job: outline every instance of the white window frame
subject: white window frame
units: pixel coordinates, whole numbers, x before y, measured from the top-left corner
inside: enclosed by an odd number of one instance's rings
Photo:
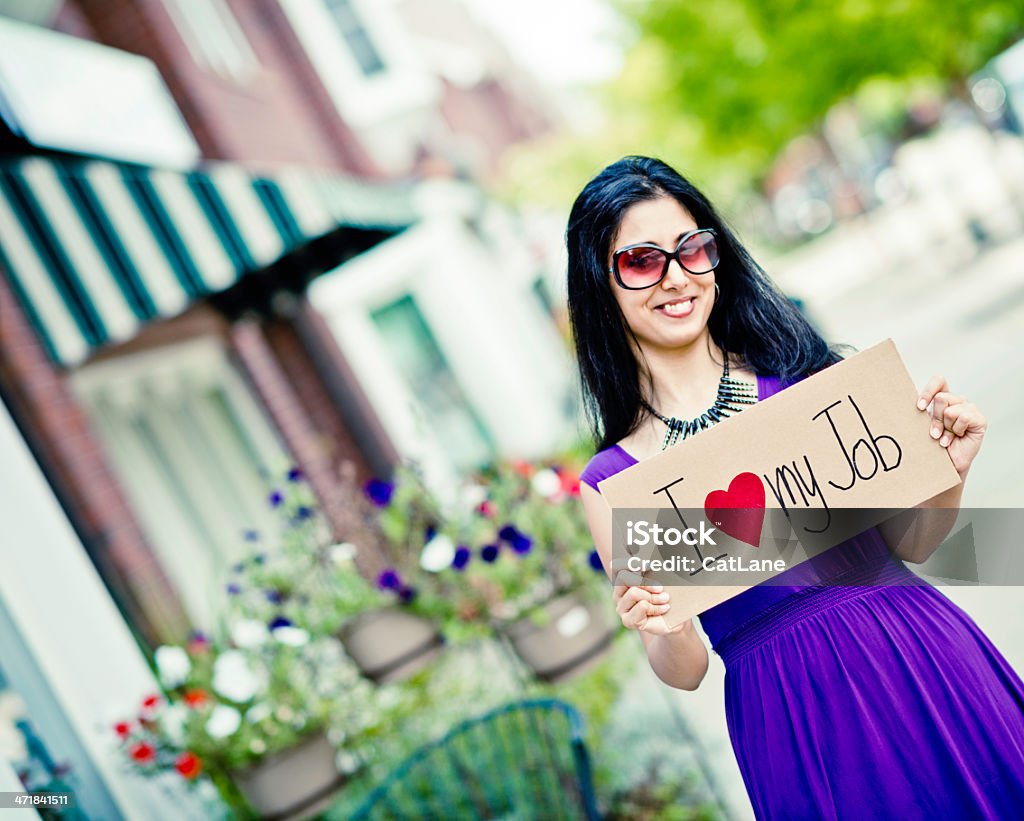
[[[223,76],[240,82],[251,78],[260,68],[259,60],[226,0],[162,0],[166,9],[196,64]]]
[[[274,476],[288,464],[288,457],[272,425],[217,338],[206,337],[89,365],[72,375],[72,386],[87,412],[123,491],[194,624],[210,626],[220,611],[230,567],[258,546],[244,542],[244,530],[251,528],[260,533],[263,547],[272,546],[281,525],[265,499],[269,479],[258,475],[265,470]],[[232,430],[211,405],[208,392],[218,393],[235,425]]]

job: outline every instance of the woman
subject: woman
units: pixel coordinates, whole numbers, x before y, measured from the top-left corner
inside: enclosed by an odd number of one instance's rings
[[[919,506],[949,509],[909,530],[885,523],[819,556],[818,571],[845,584],[801,585],[801,566],[791,569],[793,585],[758,585],[700,615],[701,625],[726,665],[726,715],[729,733],[755,812],[761,818],[1008,818],[1024,812],[1024,684],[971,619],[934,588],[920,582],[901,561],[923,561],[948,532],[962,496],[963,483]],[[609,166],[587,184],[573,205],[567,230],[569,307],[582,386],[599,449],[582,474],[582,498],[597,549],[611,577],[611,514],[597,483],[840,359],[758,267],[701,193],[664,162],[631,156]],[[706,673],[709,655],[691,619],[669,629],[664,617],[673,604],[666,590],[621,582],[612,587],[614,604],[623,624],[640,632],[652,670],[668,685],[695,690]],[[931,415],[933,437],[965,480],[986,431],[986,420],[975,406],[935,376],[920,393],[917,409]],[[886,566],[874,586],[858,586],[857,572]]]

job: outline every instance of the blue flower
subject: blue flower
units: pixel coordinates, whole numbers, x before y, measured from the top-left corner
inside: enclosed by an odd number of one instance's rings
[[[271,506],[276,508],[280,506],[284,502],[284,498],[283,494],[279,491],[275,489],[268,497],[268,501]]]
[[[381,572],[377,580],[377,586],[382,589],[387,590],[399,590],[402,586],[402,582],[398,573],[393,568],[389,568]]]
[[[273,631],[274,630],[283,627],[288,627],[293,626],[293,622],[283,616],[278,615],[268,625],[269,630]]]
[[[603,572],[604,568],[600,557],[597,550],[595,549],[591,551],[589,558],[589,563],[592,569]]]
[[[310,507],[303,505],[296,510],[295,517],[296,521],[303,521],[312,518],[314,514],[314,510]]]
[[[239,574],[243,572],[245,568],[245,562],[240,562],[233,565],[231,569],[233,573]]]
[[[500,539],[509,543],[514,543],[521,533],[511,524],[506,524],[497,532]]]
[[[453,568],[460,571],[463,570],[468,563],[471,557],[471,551],[466,545],[459,545],[456,550],[451,565]]]
[[[288,481],[293,483],[301,481],[303,477],[302,471],[297,467],[293,467],[287,472],[286,477]]]
[[[266,599],[273,604],[280,604],[283,600],[282,594],[279,590],[273,589],[267,589],[265,592]]]
[[[489,544],[484,546],[480,550],[480,555],[482,560],[488,563],[492,563],[497,559],[500,549],[498,544]]]
[[[512,541],[511,546],[514,552],[521,555],[529,552],[532,548],[533,540],[524,534],[519,533],[514,541]]]
[[[392,497],[394,490],[394,484],[376,478],[369,480],[364,487],[364,491],[370,500],[378,507],[386,507],[389,503]]]
[[[256,542],[260,540],[260,534],[258,530],[252,529],[248,529],[243,532],[243,539],[247,542]]]
[[[398,591],[398,597],[401,603],[408,603],[415,597],[416,593],[415,587],[402,586]]]
[[[424,541],[428,542],[433,539],[436,534],[436,528],[432,525],[430,525],[425,528],[424,535]]]
[[[226,592],[230,595],[237,595],[241,593],[242,588],[238,584],[234,583],[229,583],[226,587]]]

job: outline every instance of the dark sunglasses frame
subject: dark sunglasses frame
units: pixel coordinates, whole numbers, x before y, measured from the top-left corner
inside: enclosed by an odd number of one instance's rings
[[[711,228],[700,228],[687,233],[680,240],[674,251],[668,251],[652,243],[639,243],[616,250],[613,255],[612,266],[606,271],[613,274],[620,287],[630,290],[642,290],[659,284],[666,276],[671,260],[675,259],[682,269],[695,275],[708,274],[720,264],[720,259],[709,271],[696,272],[691,270],[684,265],[679,255],[680,250],[685,243],[694,236],[701,233],[710,233],[717,243],[717,232]],[[618,269],[618,263],[621,255],[636,248],[645,248],[661,252],[665,258],[662,272],[658,279],[648,285],[640,286],[628,286],[623,282]]]

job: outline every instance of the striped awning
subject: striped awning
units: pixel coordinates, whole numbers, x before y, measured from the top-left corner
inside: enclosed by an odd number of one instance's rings
[[[188,173],[117,164],[100,160],[79,161],[37,157],[0,158],[0,263],[56,362],[67,366],[80,362],[97,346],[130,339],[146,321],[178,314],[195,299],[227,289],[249,272],[266,268],[287,253],[342,226],[378,231],[398,231],[416,221],[409,190],[298,170],[257,177],[230,163],[212,164]]]

